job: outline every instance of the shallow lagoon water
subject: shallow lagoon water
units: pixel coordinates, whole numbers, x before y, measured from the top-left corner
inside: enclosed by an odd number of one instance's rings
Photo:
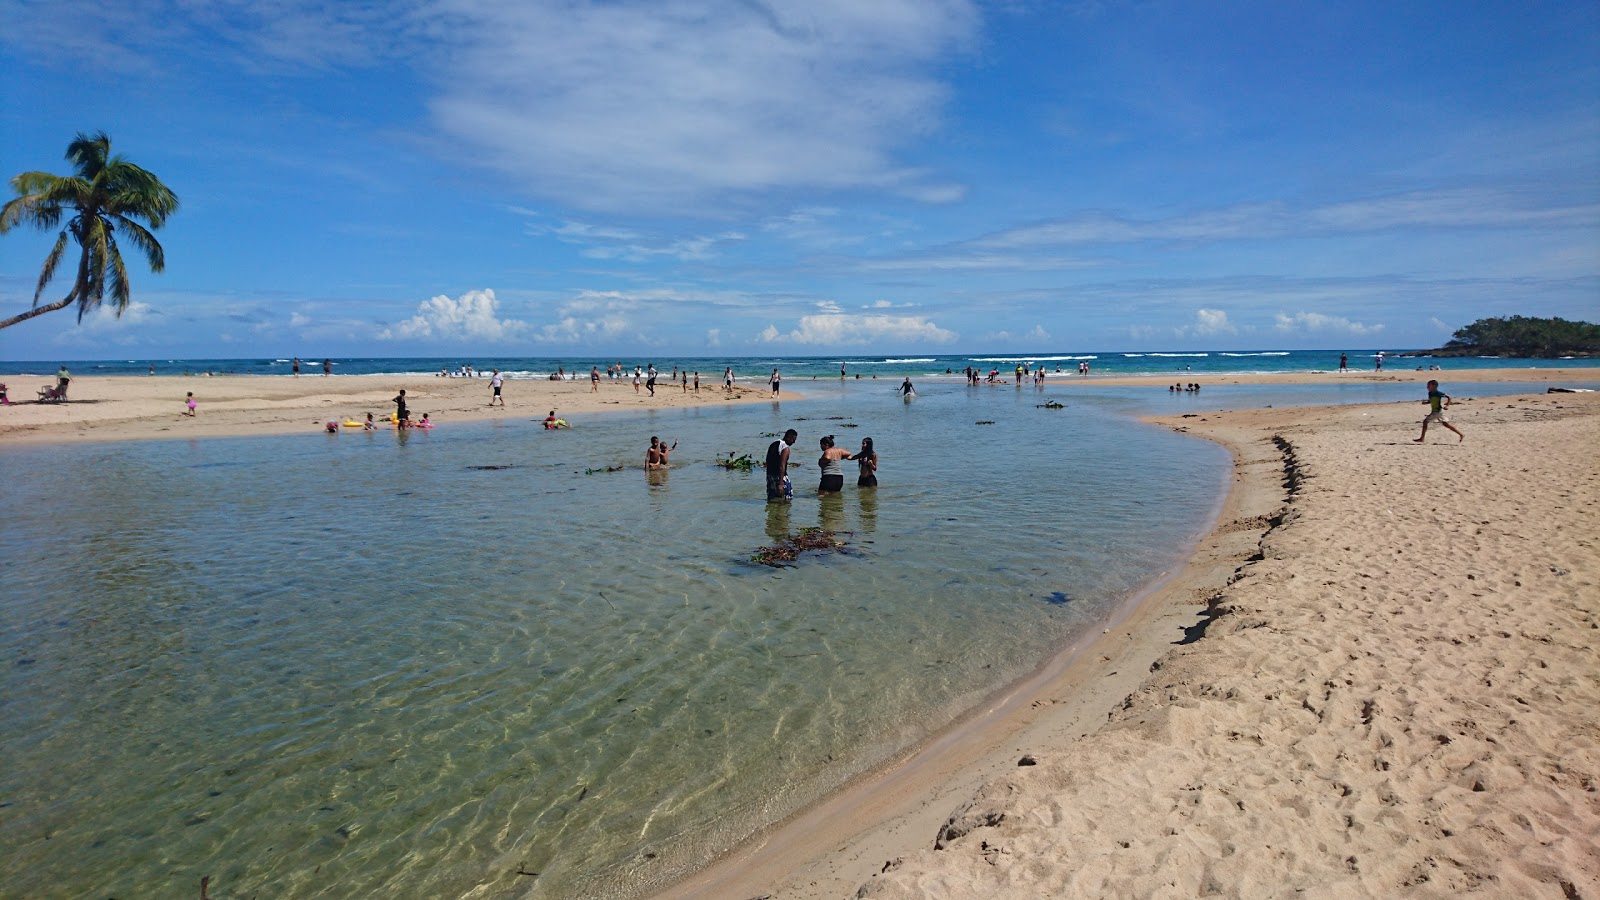
[[[7,535],[0,608],[0,884],[16,895],[192,895],[205,875],[220,896],[629,896],[658,886],[749,833],[894,756],[1074,640],[1179,557],[1209,521],[1227,479],[1227,454],[1213,445],[1129,421],[1124,412],[1249,405],[1220,388],[1189,399],[1138,389],[1080,393],[932,384],[910,405],[893,397],[893,383],[803,383],[807,401],[588,419],[569,432],[546,433],[519,410],[506,422],[414,432],[9,448],[0,457],[14,478],[0,502]],[[867,434],[879,444],[881,488],[820,499],[814,495],[816,438],[828,432],[853,450]],[[800,429],[793,505],[765,504],[760,473],[726,472],[710,462],[731,449],[759,456],[774,431]],[[846,553],[802,557],[795,569],[774,570],[748,562],[758,547],[807,525],[846,533]],[[681,440],[672,472],[650,477],[638,468],[651,433]],[[1274,388],[1278,402],[1338,402]],[[1052,396],[1069,408],[1039,409]]]

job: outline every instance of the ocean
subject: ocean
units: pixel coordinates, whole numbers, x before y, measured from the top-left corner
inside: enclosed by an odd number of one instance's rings
[[[1139,352],[1049,352],[1032,355],[1013,353],[881,356],[861,354],[847,356],[695,357],[610,358],[497,356],[422,358],[352,358],[328,360],[333,374],[415,376],[457,371],[468,365],[485,374],[497,368],[512,378],[545,378],[556,372],[586,375],[591,368],[621,363],[627,371],[653,363],[663,374],[678,370],[701,373],[703,383],[718,383],[725,368],[731,367],[742,381],[763,383],[775,367],[787,378],[837,377],[842,364],[850,378],[958,377],[967,366],[1009,374],[1020,364],[1075,376],[1081,362],[1090,365],[1090,377],[1112,375],[1221,374],[1337,371],[1341,351],[1265,350],[1257,351]],[[200,373],[258,375],[292,375],[293,357],[266,358],[0,361],[0,371],[49,377],[64,363],[76,375],[144,375],[179,375]],[[1414,369],[1418,365],[1439,365],[1444,369],[1600,367],[1600,359],[1406,358],[1386,355],[1386,370]],[[1345,350],[1352,371],[1372,371],[1381,350]],[[323,358],[301,358],[301,374],[321,374]]]
[[[194,894],[205,876],[215,896],[329,897],[418,896],[633,897],[657,888],[854,777],[889,763],[1051,656],[1088,639],[1111,612],[1180,563],[1214,518],[1230,475],[1222,448],[1134,420],[1134,414],[1276,404],[1417,400],[1414,384],[1220,386],[1189,396],[1143,386],[1060,391],[930,381],[906,404],[890,382],[839,378],[804,383],[805,400],[588,417],[571,431],[545,432],[532,418],[399,431],[0,448],[10,478],[0,504],[6,535],[0,633],[0,886],[15,896],[160,896]],[[825,433],[853,451],[869,435],[881,456],[880,488],[816,496],[816,446]],[[757,456],[786,427],[800,430],[793,504],[766,504],[761,474],[717,467],[731,452]],[[789,569],[758,565],[755,555],[805,528],[827,529],[842,542],[837,552],[806,552]],[[639,466],[650,435],[678,443],[672,471],[646,474]],[[1526,385],[1473,385],[1479,395],[1529,389]]]

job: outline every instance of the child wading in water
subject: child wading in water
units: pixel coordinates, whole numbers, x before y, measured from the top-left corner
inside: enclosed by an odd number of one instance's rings
[[[1447,420],[1444,410],[1451,405],[1452,399],[1449,395],[1439,391],[1439,383],[1435,379],[1427,382],[1430,411],[1422,422],[1422,434],[1413,442],[1424,443],[1429,423],[1436,422],[1458,435],[1458,443],[1464,440],[1464,435]]]

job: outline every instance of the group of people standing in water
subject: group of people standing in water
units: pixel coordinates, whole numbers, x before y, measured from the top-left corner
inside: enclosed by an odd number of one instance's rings
[[[837,446],[835,436],[827,435],[819,439],[821,454],[817,462],[821,472],[818,494],[841,493],[843,486],[845,461],[855,461],[858,465],[858,488],[877,487],[878,458],[871,437],[862,438],[860,450],[854,454]],[[798,439],[798,432],[791,428],[780,438],[769,445],[765,461],[767,497],[769,502],[781,502],[793,499],[793,487],[788,471],[791,452]]]

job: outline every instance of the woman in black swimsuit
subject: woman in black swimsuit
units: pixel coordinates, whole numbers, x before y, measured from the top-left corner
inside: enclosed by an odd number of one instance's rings
[[[860,451],[851,458],[858,462],[859,468],[858,487],[877,487],[877,481],[875,473],[878,465],[878,458],[875,452],[872,438],[863,438]]]

